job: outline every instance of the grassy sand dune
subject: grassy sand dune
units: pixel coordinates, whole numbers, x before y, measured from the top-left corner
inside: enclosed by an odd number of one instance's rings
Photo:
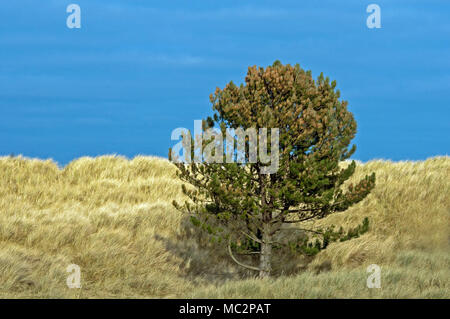
[[[78,298],[101,297],[223,297],[289,298],[316,297],[431,297],[450,298],[450,224],[450,157],[439,157],[417,162],[372,161],[358,166],[354,179],[373,171],[377,174],[377,186],[365,200],[343,213],[331,216],[307,227],[315,227],[336,224],[346,227],[358,225],[366,215],[371,223],[369,232],[348,242],[333,243],[306,266],[302,258],[281,257],[275,261],[275,267],[281,269],[289,264],[290,274],[263,281],[244,277],[250,275],[234,265],[220,248],[211,247],[205,238],[192,230],[183,215],[172,207],[171,200],[183,201],[179,182],[175,176],[175,167],[166,160],[153,157],[137,157],[131,160],[113,156],[104,156],[97,158],[82,158],[74,161],[64,168],[59,168],[55,162],[6,157],[0,158],[0,297]],[[375,263],[382,267],[382,289],[368,289],[366,285],[366,266]],[[81,266],[82,289],[68,289],[66,268],[70,263]]]

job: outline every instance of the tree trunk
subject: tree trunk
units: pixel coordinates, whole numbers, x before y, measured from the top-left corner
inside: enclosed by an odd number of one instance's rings
[[[271,261],[272,245],[271,241],[270,228],[268,224],[264,224],[263,228],[262,237],[261,249],[260,260],[259,269],[260,267],[259,276],[261,278],[265,278],[270,276],[271,268]]]
[[[271,268],[271,257],[272,249],[271,230],[270,223],[272,219],[272,212],[267,209],[267,205],[268,203],[266,197],[267,196],[265,188],[266,176],[260,173],[259,174],[260,185],[261,191],[261,203],[263,212],[262,213],[262,229],[261,250],[260,254],[259,275],[260,278],[265,278],[270,276]]]

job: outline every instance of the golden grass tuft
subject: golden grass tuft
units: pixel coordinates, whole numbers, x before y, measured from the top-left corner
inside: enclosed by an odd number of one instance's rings
[[[358,165],[354,181],[373,171],[377,174],[377,186],[367,198],[347,211],[319,221],[308,226],[321,227],[332,224],[348,227],[358,225],[366,215],[371,221],[369,232],[356,239],[332,244],[312,261],[306,269],[299,266],[296,274],[286,275],[263,281],[251,278],[243,279],[244,272],[240,271],[219,248],[208,246],[201,235],[195,234],[186,222],[186,217],[174,209],[171,204],[174,199],[180,202],[184,200],[174,165],[162,158],[139,156],[131,160],[118,156],[103,156],[96,158],[80,158],[61,169],[55,162],[17,157],[0,157],[0,297],[18,298],[23,297],[43,298],[140,297],[148,298],[199,297],[312,298],[316,297],[333,298],[426,297],[449,298],[450,258],[449,254],[450,232],[450,157],[438,157],[416,162],[393,162],[377,160]],[[370,289],[366,287],[366,266],[374,263],[382,266],[382,289]],[[82,273],[82,289],[69,289],[66,284],[68,264],[80,265]],[[282,256],[275,265],[302,263],[302,259],[284,260]]]

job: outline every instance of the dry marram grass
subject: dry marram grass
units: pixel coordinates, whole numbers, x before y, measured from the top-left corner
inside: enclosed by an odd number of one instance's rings
[[[81,158],[60,169],[55,162],[14,157],[0,157],[0,297],[66,298],[121,297],[169,298],[173,297],[310,298],[434,297],[450,298],[449,218],[450,214],[450,157],[439,157],[417,162],[393,162],[377,160],[358,165],[354,181],[373,170],[377,176],[377,186],[367,198],[347,211],[319,221],[308,227],[321,227],[331,224],[341,225],[345,228],[357,225],[367,216],[371,223],[369,232],[356,239],[332,244],[305,267],[301,258],[275,261],[275,266],[282,270],[282,265],[291,265],[290,274],[262,281],[252,278],[242,278],[247,274],[234,265],[222,250],[209,245],[205,239],[190,228],[184,216],[172,207],[171,202],[184,200],[179,181],[175,176],[176,168],[168,161],[160,158],[139,156],[131,160],[115,156],[104,156],[96,158]],[[370,264],[379,264],[382,268],[382,289],[368,289],[366,285],[366,267]],[[82,289],[69,289],[66,284],[68,264],[80,265],[82,273]]]

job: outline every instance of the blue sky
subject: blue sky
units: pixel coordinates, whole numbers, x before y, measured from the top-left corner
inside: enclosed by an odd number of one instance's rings
[[[353,158],[365,161],[375,158],[398,160],[417,160],[450,152],[450,1],[415,0],[287,1],[243,0],[237,1],[181,0],[160,1],[78,0],[47,0],[37,1],[15,0],[0,3],[0,154],[22,154],[29,157],[52,158],[62,164],[84,155],[119,154],[131,157],[137,154],[167,156],[168,149],[177,142],[169,140],[172,130],[178,127],[193,128],[193,121],[212,114],[208,96],[217,86],[222,87],[231,80],[241,84],[249,65],[268,66],[278,59],[284,63],[299,64],[316,76],[322,72],[337,81],[342,97],[347,101],[358,122],[357,150]],[[74,2],[81,7],[81,29],[68,29],[66,7]],[[381,29],[368,29],[366,7],[374,2],[381,7]]]

